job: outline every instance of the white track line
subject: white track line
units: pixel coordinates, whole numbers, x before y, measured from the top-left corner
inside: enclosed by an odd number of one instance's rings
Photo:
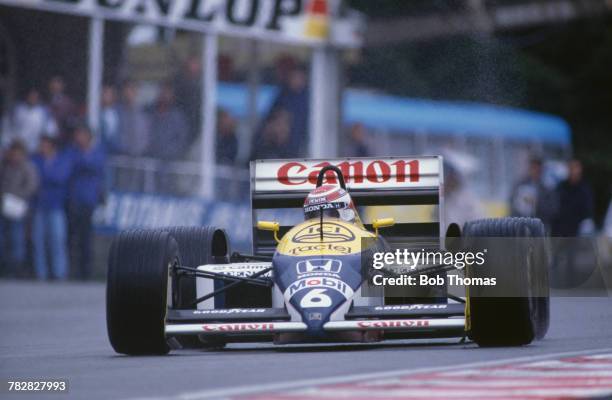
[[[530,356],[491,361],[484,361],[446,367],[434,367],[388,371],[358,374],[324,378],[316,378],[280,383],[275,383],[256,385],[250,385],[234,388],[228,388],[186,392],[166,397],[140,398],[131,400],[189,400],[212,399],[222,399],[234,396],[290,389],[297,389],[315,385],[318,386],[322,385],[381,378],[392,377],[407,374],[438,372],[476,368],[514,363],[521,363],[538,361],[550,359],[612,352],[612,348],[604,348],[570,352],[554,353],[536,356]]]

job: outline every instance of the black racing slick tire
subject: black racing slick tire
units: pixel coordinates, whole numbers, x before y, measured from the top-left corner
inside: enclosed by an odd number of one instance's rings
[[[169,232],[152,230],[133,230],[123,232],[114,240],[111,246],[108,268],[106,302],[107,329],[110,342],[116,353],[132,355],[146,355],[165,354],[170,350],[165,335],[164,327],[166,312],[168,305],[168,289],[170,268],[174,265],[180,265],[180,260],[178,244]]]
[[[536,298],[536,339],[543,339],[548,331],[550,320],[550,290],[549,275],[550,267],[549,262],[550,258],[548,253],[547,248],[544,244],[544,239],[546,236],[546,230],[542,221],[536,218],[524,218],[529,227],[532,234],[540,244],[534,247],[533,262],[538,266],[543,266],[535,271],[540,275],[536,278],[542,284],[538,289],[539,294]]]
[[[177,242],[180,250],[182,266],[193,268],[203,265],[228,262],[229,244],[227,236],[223,230],[208,226],[202,227],[170,227],[162,229],[171,234]],[[196,278],[192,275],[183,273],[176,278],[175,308],[182,309],[193,309],[198,307],[192,303],[197,299]],[[215,340],[203,341],[195,336],[181,336],[176,339],[183,348],[221,348],[226,344]]]
[[[202,227],[173,227],[163,228],[163,230],[169,232],[177,242],[181,256],[182,265],[191,268],[196,268],[201,265],[227,262],[227,256],[229,252],[229,245],[227,237],[224,231],[210,226]],[[177,291],[176,302],[175,307],[181,309],[197,308],[192,304],[196,299],[196,279],[193,275],[184,274],[178,279],[176,287]]]
[[[547,256],[544,238],[544,228],[540,220],[532,218],[502,218],[498,219],[485,219],[466,223],[463,231],[467,246],[473,249],[487,249],[484,265],[471,266],[466,269],[466,276],[472,278],[496,278],[497,285],[486,286],[482,285],[469,287],[468,300],[468,336],[480,346],[516,346],[525,345],[545,336],[549,323],[549,289]]]

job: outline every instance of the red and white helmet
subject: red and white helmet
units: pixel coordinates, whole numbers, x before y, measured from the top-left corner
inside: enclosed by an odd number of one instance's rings
[[[357,219],[357,213],[351,197],[346,190],[339,186],[329,185],[323,185],[310,192],[304,203],[304,211],[305,219],[320,218],[322,212],[324,217],[338,218],[344,221],[354,223]]]

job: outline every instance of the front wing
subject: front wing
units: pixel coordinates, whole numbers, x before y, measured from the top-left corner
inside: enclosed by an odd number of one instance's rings
[[[462,337],[465,333],[464,305],[459,303],[453,304],[419,304],[366,307],[355,307],[345,315],[345,320],[329,321],[324,326],[324,330],[328,332],[382,331],[406,333],[408,338],[412,332],[417,337],[429,336],[434,337]],[[236,336],[245,335],[268,335],[282,333],[297,333],[306,331],[308,327],[304,323],[290,320],[290,315],[283,309],[268,308],[246,309],[205,310],[169,310],[165,330],[167,336],[194,335]]]

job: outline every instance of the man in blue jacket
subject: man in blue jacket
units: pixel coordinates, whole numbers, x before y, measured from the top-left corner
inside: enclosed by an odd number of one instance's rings
[[[94,143],[92,133],[86,125],[80,125],[74,131],[74,145],[71,152],[73,167],[69,190],[69,213],[70,229],[71,261],[72,268],[76,269],[76,276],[81,279],[89,279],[91,274],[92,219],[95,208],[101,201],[104,195],[104,175],[105,153],[101,146]]]
[[[66,279],[68,274],[67,245],[67,226],[65,208],[68,190],[68,184],[72,171],[72,165],[71,158],[64,152],[58,151],[56,140],[48,136],[43,136],[40,141],[39,152],[32,158],[39,175],[40,181],[39,189],[33,202],[34,208],[33,225],[32,230],[35,272],[38,279],[43,280],[47,279],[49,275],[49,258],[53,278],[60,280]],[[49,249],[49,256],[46,254]]]

